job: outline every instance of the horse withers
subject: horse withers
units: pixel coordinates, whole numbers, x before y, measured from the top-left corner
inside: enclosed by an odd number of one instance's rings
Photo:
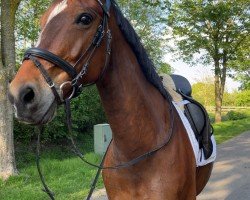
[[[86,0],[55,0],[42,17],[41,22],[42,31],[36,46],[26,52],[24,61],[9,87],[9,98],[15,109],[15,115],[19,120],[34,125],[45,124],[51,121],[58,105],[62,104],[65,100],[77,96],[83,86],[90,84],[96,84],[109,122],[113,133],[113,139],[106,156],[104,166],[116,166],[130,161],[137,157],[155,149],[159,149],[133,165],[124,168],[112,170],[103,170],[103,178],[109,199],[145,199],[158,200],[167,199],[172,200],[195,199],[205,186],[211,174],[213,163],[200,167],[196,167],[196,162],[192,148],[184,126],[172,104],[172,97],[164,87],[153,65],[133,28],[122,14],[118,6],[114,1]]]

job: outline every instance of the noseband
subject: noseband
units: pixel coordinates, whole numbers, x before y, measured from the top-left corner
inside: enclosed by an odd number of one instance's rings
[[[72,65],[66,61],[51,52],[43,49],[37,48],[31,48],[26,51],[24,56],[24,60],[31,60],[39,70],[43,76],[48,85],[51,89],[53,93],[58,104],[64,103],[63,95],[64,96],[63,92],[63,88],[68,85],[72,88],[72,92],[68,98],[67,96],[67,101],[79,95],[83,86],[80,81],[87,73],[90,62],[97,48],[100,46],[103,39],[106,31],[106,39],[107,37],[106,46],[106,56],[104,65],[98,79],[94,82],[84,86],[95,84],[99,79],[101,79],[106,69],[108,64],[111,51],[111,43],[112,37],[111,32],[108,25],[108,21],[111,4],[111,0],[106,0],[106,3],[104,4],[99,0],[97,0],[103,11],[103,18],[101,24],[100,24],[92,41],[86,50],[79,58],[74,65]],[[60,86],[60,88],[62,95],[62,99],[60,96],[53,81],[50,76],[41,63],[37,58],[41,58],[52,63],[56,66],[60,68],[64,71],[71,77],[71,81],[67,81]],[[85,57],[86,61],[82,68],[80,72],[78,73],[75,68],[80,62]]]

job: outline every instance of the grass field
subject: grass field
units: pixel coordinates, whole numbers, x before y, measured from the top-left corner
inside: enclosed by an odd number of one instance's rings
[[[215,135],[217,143],[218,144],[219,144],[234,137],[243,132],[246,131],[250,130],[250,117],[240,120],[232,121],[226,121],[219,124],[215,124],[214,127]]]
[[[48,184],[55,193],[56,195],[56,199],[63,200],[73,200],[84,199],[90,187],[91,182],[97,170],[88,166],[75,156],[69,151],[66,144],[62,144],[55,146],[46,146],[45,150],[42,155],[43,159],[41,161],[44,174]],[[20,173],[19,176],[11,177],[8,181],[4,182],[0,180],[0,200],[43,200],[48,199],[47,195],[41,191],[42,186],[36,169],[34,151],[35,146],[18,146],[16,153],[17,165]],[[248,118],[234,121],[225,121],[219,124],[214,125],[215,135],[218,144],[232,138],[241,133],[250,129],[250,110],[244,111]],[[92,162],[96,163],[100,162],[100,157],[92,153],[93,147],[92,137],[88,134],[81,142],[85,147],[86,158]],[[100,179],[98,183],[98,188],[102,187],[102,182]]]
[[[69,147],[65,148],[66,144],[46,147],[42,154],[41,164],[44,175],[48,185],[56,195],[56,199],[63,200],[71,200],[83,199],[87,194],[96,172],[96,169],[85,164],[77,157],[72,153]],[[20,173],[19,176],[11,177],[8,181],[4,182],[0,180],[0,200],[44,200],[48,199],[47,195],[41,190],[42,186],[37,172],[34,153],[35,149],[35,145],[31,147],[18,147],[16,152],[17,166]],[[91,162],[96,163],[100,163],[100,157],[91,152],[94,148],[88,143],[91,139],[89,135],[86,142],[86,139],[81,142],[85,144],[85,153],[87,159]],[[101,179],[100,179],[97,185],[99,189],[103,185]]]
[[[234,137],[243,132],[246,131],[250,130],[250,109],[246,109],[246,110],[235,111],[242,114],[246,116],[245,117],[244,119],[236,120],[229,120],[228,121],[227,116],[225,112],[222,118],[227,121],[223,121],[222,123],[217,124],[213,124],[217,144],[219,144]],[[213,115],[212,113],[212,117],[213,119]]]

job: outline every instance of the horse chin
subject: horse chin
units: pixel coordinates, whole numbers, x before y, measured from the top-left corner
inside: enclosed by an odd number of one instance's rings
[[[54,101],[49,108],[41,118],[35,125],[43,125],[48,123],[52,121],[54,118],[56,114],[57,106],[56,102]]]
[[[38,125],[43,125],[48,123],[52,121],[53,120],[56,113],[57,108],[57,104],[56,101],[53,101],[49,107],[45,111],[40,111],[32,115],[32,118],[22,117],[17,117],[18,121],[25,124],[37,126]]]

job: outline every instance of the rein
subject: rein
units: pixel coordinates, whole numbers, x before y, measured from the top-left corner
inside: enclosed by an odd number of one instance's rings
[[[161,145],[152,150],[133,159],[127,162],[122,163],[114,166],[110,166],[104,167],[104,162],[110,145],[112,141],[112,139],[101,161],[100,165],[97,165],[92,163],[85,159],[84,154],[81,153],[74,140],[72,134],[72,125],[71,116],[70,101],[66,99],[65,104],[66,120],[68,131],[68,136],[73,148],[74,153],[85,163],[89,165],[98,169],[95,177],[91,185],[90,190],[86,199],[86,200],[90,200],[91,197],[96,187],[97,182],[101,172],[101,170],[117,170],[125,168],[128,168],[135,165],[144,160],[152,156],[157,152],[169,144],[173,135],[174,119],[174,117],[171,120],[170,127],[168,131],[168,136],[165,142]],[[41,171],[40,162],[40,135],[43,133],[44,129],[41,125],[38,129],[37,149],[36,158],[37,167],[40,178],[42,183],[44,187],[43,191],[49,196],[51,200],[55,200],[54,195],[54,194],[49,188],[46,184],[44,177]],[[170,116],[174,116],[174,112],[173,103],[172,105],[171,100],[169,97],[168,101],[170,102]]]
[[[111,43],[112,37],[111,32],[108,26],[108,21],[111,4],[111,0],[106,0],[106,3],[104,4],[99,0],[97,0],[99,4],[102,8],[104,14],[103,19],[97,30],[97,31],[91,43],[84,53],[82,54],[74,65],[70,64],[56,55],[46,50],[35,48],[28,49],[25,54],[24,60],[31,60],[39,70],[43,76],[48,85],[51,89],[53,93],[58,104],[64,103],[65,107],[67,128],[68,128],[68,136],[73,146],[73,150],[78,157],[84,162],[98,169],[87,198],[87,200],[90,200],[93,192],[96,186],[101,170],[116,170],[126,168],[133,166],[146,159],[150,157],[163,148],[170,142],[173,134],[174,120],[174,108],[170,96],[168,96],[168,100],[170,107],[170,116],[172,117],[170,121],[170,126],[168,132],[168,136],[165,142],[159,146],[150,151],[143,154],[129,161],[113,166],[108,166],[104,167],[104,161],[107,154],[109,148],[108,147],[103,157],[100,165],[94,164],[85,159],[84,154],[81,153],[76,144],[73,138],[72,133],[72,124],[71,117],[70,100],[78,96],[83,88],[94,84],[102,78],[106,70],[109,60],[111,53]],[[87,73],[90,62],[93,57],[96,50],[100,45],[104,37],[106,32],[106,57],[103,69],[98,79],[94,82],[87,85],[82,85],[80,81]],[[72,93],[68,98],[64,99],[61,98],[58,92],[55,84],[44,67],[41,63],[37,58],[40,58],[50,62],[59,67],[64,71],[69,74],[72,80],[64,83],[60,86],[60,89],[63,97],[63,89],[66,85],[70,85],[72,88]],[[55,200],[54,194],[47,186],[43,175],[41,170],[40,163],[40,136],[43,132],[44,128],[41,126],[38,127],[37,152],[36,160],[38,172],[42,183],[44,187],[43,191],[47,193],[51,200]],[[79,63],[87,54],[86,61],[79,73],[74,69]]]

